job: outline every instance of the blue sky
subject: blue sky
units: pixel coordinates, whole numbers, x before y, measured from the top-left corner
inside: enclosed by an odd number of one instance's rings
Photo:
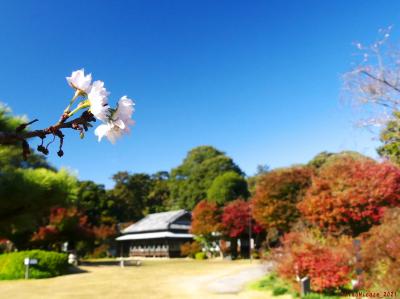
[[[248,175],[254,174],[258,163],[277,167],[306,162],[320,151],[356,150],[368,155],[375,155],[375,136],[354,126],[358,116],[351,108],[340,103],[341,74],[349,69],[352,62],[357,61],[352,43],[356,41],[371,43],[378,37],[377,30],[394,24],[394,34],[400,30],[400,3],[395,1],[177,1],[1,1],[0,6],[0,100],[11,106],[15,113],[41,119],[33,128],[45,127],[55,122],[71,97],[72,91],[65,82],[65,76],[82,67],[93,74],[94,78],[103,80],[111,94],[111,103],[126,94],[136,100],[135,126],[131,134],[113,146],[106,141],[99,143],[91,131],[82,142],[75,132],[68,132],[64,146],[65,156],[59,159],[55,147],[48,158],[54,165],[75,170],[81,179],[89,179],[112,186],[111,175],[120,170],[135,172],[152,172],[171,169],[180,163],[188,151],[195,146],[210,144],[228,153]],[[37,146],[36,140],[30,143]]]

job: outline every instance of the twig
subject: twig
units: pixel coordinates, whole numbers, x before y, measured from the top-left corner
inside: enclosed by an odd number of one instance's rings
[[[30,152],[28,143],[26,140],[31,138],[38,137],[42,139],[42,143],[41,148],[43,148],[43,140],[46,136],[51,134],[60,138],[60,146],[58,155],[61,156],[63,154],[61,149],[64,139],[64,134],[60,131],[63,129],[72,129],[76,130],[82,126],[86,127],[90,126],[90,122],[96,121],[93,115],[89,111],[84,111],[81,116],[77,118],[67,122],[68,115],[64,113],[56,124],[41,130],[37,130],[24,132],[23,130],[29,125],[39,120],[36,119],[26,124],[21,125],[13,132],[0,132],[0,144],[4,145],[17,144],[22,141],[23,155],[25,159]],[[47,147],[46,150],[41,152],[45,154],[49,154],[48,153]]]
[[[35,119],[27,123],[22,124],[16,128],[16,132],[20,132],[24,130],[26,127],[38,121],[38,119]]]
[[[369,77],[377,81],[382,83],[396,91],[400,93],[400,89],[395,86],[389,82],[385,79],[381,79],[364,70],[361,70],[361,73],[364,74]]]

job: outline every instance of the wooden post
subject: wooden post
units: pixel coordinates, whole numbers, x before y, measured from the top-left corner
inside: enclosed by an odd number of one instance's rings
[[[303,297],[311,291],[310,278],[306,277],[304,277],[300,279],[300,296]]]

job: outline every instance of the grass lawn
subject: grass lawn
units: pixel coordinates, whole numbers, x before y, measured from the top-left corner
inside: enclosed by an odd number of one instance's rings
[[[295,298],[299,298],[299,294],[294,290],[292,286],[278,277],[274,273],[266,275],[261,279],[257,281],[252,282],[247,285],[247,289],[252,290],[267,291],[272,294],[278,299],[282,299],[283,295],[285,295],[289,298],[293,297]],[[301,298],[306,299],[336,299],[345,298],[345,297],[321,294],[317,293],[310,293],[305,296]]]
[[[207,284],[211,281],[247,269],[252,265],[247,261],[228,261],[214,260],[210,261],[180,260],[145,260],[140,268],[132,266],[123,268],[113,265],[103,265],[99,263],[94,263],[89,266],[82,266],[81,269],[88,272],[40,280],[32,280],[0,281],[0,298],[39,298],[43,299],[50,298],[54,299],[63,298],[109,298],[113,299],[134,298],[144,299],[157,298],[161,299],[174,298],[183,299],[188,298],[197,299],[212,299],[216,298],[225,299],[232,298],[269,299],[268,293],[255,291],[247,289],[237,294],[212,294],[207,291]],[[290,297],[283,296],[279,299],[286,299]]]

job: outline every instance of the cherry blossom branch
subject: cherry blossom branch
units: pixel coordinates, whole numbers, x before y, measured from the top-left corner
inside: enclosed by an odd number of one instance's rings
[[[42,142],[36,149],[46,155],[49,153],[48,147],[59,137],[59,149],[57,153],[60,158],[64,153],[62,149],[64,141],[64,135],[61,130],[69,128],[80,132],[80,137],[83,138],[85,133],[96,119],[102,121],[102,124],[96,128],[94,132],[98,137],[99,142],[104,136],[113,143],[124,134],[129,133],[131,125],[135,124],[131,118],[134,111],[134,102],[126,96],[121,97],[118,102],[116,109],[109,106],[108,99],[109,93],[104,86],[104,82],[99,80],[92,82],[92,78],[91,74],[85,75],[84,68],[73,72],[70,77],[66,77],[68,84],[75,90],[75,94],[64,111],[57,123],[44,129],[31,131],[24,131],[28,126],[38,121],[38,118],[32,121],[21,125],[16,128],[15,132],[0,132],[0,145],[22,144],[22,155],[26,159],[30,153],[30,147],[27,140],[36,137],[40,138]],[[72,120],[67,121],[80,110],[84,110],[81,116]],[[52,135],[53,139],[44,146],[44,140],[48,135]],[[74,110],[72,106],[76,102],[79,97],[80,100]]]
[[[10,144],[14,144],[20,141],[36,137],[44,138],[45,136],[50,134],[57,135],[57,132],[62,129],[69,128],[79,130],[79,127],[82,126],[90,127],[89,122],[96,121],[89,111],[85,111],[81,116],[75,119],[68,122],[59,122],[54,125],[48,127],[44,129],[37,130],[24,132],[17,128],[16,132],[0,132],[0,144],[6,145]],[[29,122],[29,123],[21,125],[25,127],[33,122]]]
[[[377,77],[370,73],[365,70],[361,70],[360,72],[365,75],[371,78],[372,79],[377,81],[381,83],[386,85],[387,86],[400,93],[400,88],[397,87],[392,84],[385,79],[382,79]]]
[[[22,153],[25,159],[30,153],[29,145],[27,139],[38,137],[42,139],[42,144],[38,146],[38,151],[39,151],[47,155],[49,151],[48,152],[48,147],[54,140],[49,143],[45,148],[43,145],[43,141],[47,135],[53,135],[55,139],[56,135],[60,140],[60,147],[58,153],[59,157],[63,155],[62,147],[64,138],[64,134],[62,133],[62,129],[72,129],[80,131],[82,137],[83,132],[88,130],[88,128],[92,126],[89,122],[95,122],[96,120],[92,114],[88,111],[84,111],[81,116],[77,118],[67,122],[68,116],[67,114],[63,114],[60,119],[57,123],[44,129],[37,130],[31,131],[23,131],[27,126],[39,120],[36,119],[28,123],[23,124],[18,127],[15,132],[0,132],[0,144],[4,145],[17,144],[22,141]]]
[[[389,39],[391,31],[391,25],[389,28],[380,30],[380,37],[374,44],[365,46],[360,43],[356,43],[358,53],[363,59],[355,65],[353,69],[343,75],[343,83],[342,98],[353,104],[355,108],[360,109],[356,112],[361,114],[361,118],[358,124],[364,127],[374,128],[378,128],[395,118],[394,113],[400,110],[400,46],[389,44]]]

